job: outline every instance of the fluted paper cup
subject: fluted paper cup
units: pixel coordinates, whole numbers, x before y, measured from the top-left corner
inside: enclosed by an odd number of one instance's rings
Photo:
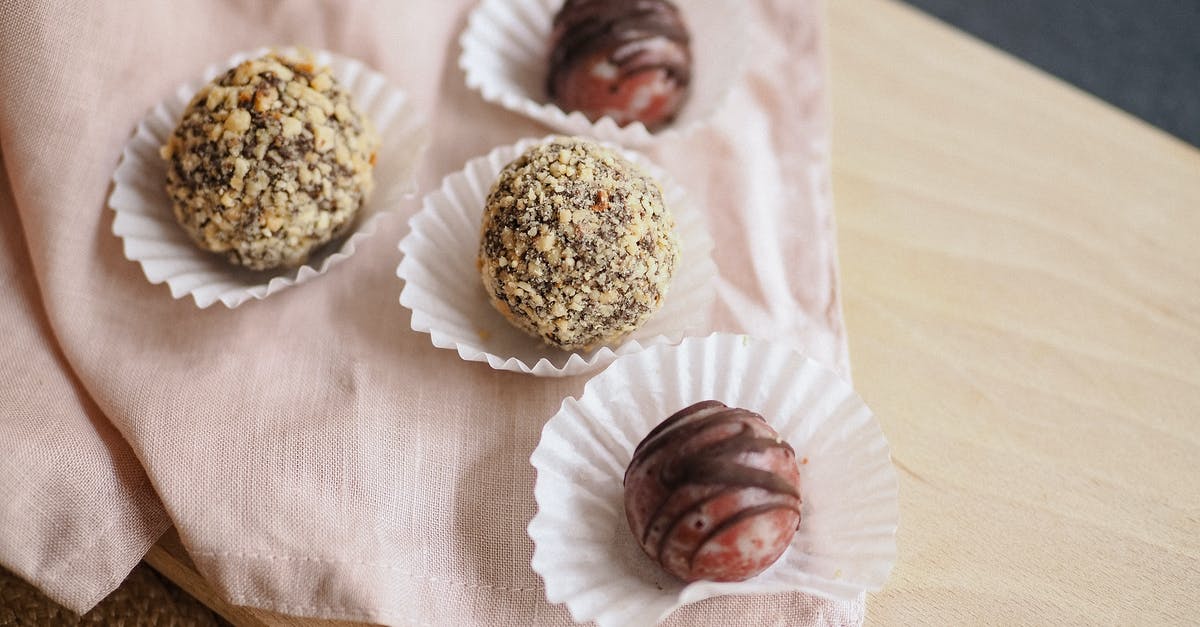
[[[717,334],[622,357],[586,384],[581,397],[565,399],[559,412],[548,421],[530,461],[537,471],[535,493],[538,509],[527,530],[535,545],[532,567],[544,580],[548,601],[565,604],[576,622],[595,621],[602,626],[652,625],[683,605],[718,595],[796,591],[844,601],[884,585],[896,558],[895,534],[898,523],[898,487],[886,440],[874,416],[849,385],[828,368],[788,348],[745,336]],[[772,567],[747,581],[732,583],[699,582],[686,584],[663,571],[642,552],[627,525],[623,504],[623,476],[636,446],[651,429],[673,413],[696,402],[712,399],[760,413],[794,449],[800,468],[802,506],[800,526],[789,547]]]
[[[589,136],[628,146],[641,146],[698,128],[719,110],[741,74],[747,55],[749,36],[743,0],[675,0],[690,31],[693,68],[690,93],[677,118],[664,128],[651,133],[640,121],[620,127],[611,117],[604,117],[594,123],[580,112],[564,111],[548,99],[545,88],[552,22],[565,0],[483,0],[469,17],[467,26],[460,38],[462,52],[458,61],[469,87],[479,92],[485,100],[525,115],[564,133]]]
[[[502,168],[532,145],[553,140],[553,136],[540,139],[526,139],[468,161],[463,170],[447,176],[439,189],[425,196],[422,209],[410,222],[411,232],[398,244],[404,256],[396,275],[405,281],[400,297],[401,304],[412,310],[411,328],[429,335],[434,346],[456,350],[463,360],[487,362],[492,368],[543,376],[572,376],[599,369],[620,355],[635,352],[646,346],[678,342],[685,334],[704,332],[715,295],[716,266],[711,257],[713,245],[700,209],[689,205],[683,190],[658,167],[636,153],[609,146],[644,169],[661,184],[665,203],[675,218],[681,258],[660,310],[617,346],[602,346],[587,352],[559,350],[513,327],[490,303],[476,266],[484,204],[492,185]]]
[[[198,307],[205,308],[219,301],[232,309],[252,299],[261,299],[286,288],[310,280],[353,255],[358,245],[376,231],[378,219],[398,206],[400,200],[415,193],[417,167],[428,143],[429,133],[406,93],[359,61],[325,51],[277,50],[288,57],[310,56],[316,65],[330,67],[337,80],[351,95],[356,108],[371,120],[381,141],[374,170],[375,189],[360,211],[350,232],[316,250],[305,265],[289,269],[254,271],[229,264],[224,257],[199,249],[175,220],[170,199],[165,190],[167,166],[158,151],[172,134],[192,96],[209,81],[243,61],[270,53],[271,47],[235,54],[222,63],[208,66],[201,76],[183,85],[146,115],[125,147],[114,176],[109,205],[116,213],[112,232],[122,239],[125,258],[138,262],[150,283],[166,283],[175,299],[191,296]]]

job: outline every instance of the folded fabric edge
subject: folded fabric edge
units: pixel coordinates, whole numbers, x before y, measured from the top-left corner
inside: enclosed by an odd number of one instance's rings
[[[510,586],[474,583],[429,575],[399,563],[335,559],[311,555],[261,553],[246,551],[209,551],[186,549],[198,572],[223,599],[235,605],[309,618],[390,624],[475,624],[461,614],[462,608],[447,607],[443,602],[447,596],[476,595],[475,608],[488,601],[504,603],[503,597],[524,596],[543,598],[544,590],[540,583],[524,586]],[[283,599],[324,599],[321,603],[295,604]],[[398,607],[392,602],[401,598],[412,605]]]
[[[40,511],[31,504],[31,494],[7,495],[0,510],[0,527],[5,530],[5,540],[0,543],[0,564],[14,574],[38,588],[51,599],[78,614],[86,613],[117,588],[170,526],[169,518],[149,486],[132,491],[134,498],[117,500],[106,519],[92,522],[91,542],[68,553],[48,559],[44,555],[54,551],[31,544],[20,546],[21,539],[38,538],[48,544],[47,533],[62,526],[62,521],[52,513]]]
[[[8,295],[0,304],[0,320],[6,329],[11,369],[6,372],[6,383],[14,394],[3,399],[5,420],[0,422],[0,478],[0,565],[71,611],[82,614],[94,607],[121,584],[171,522],[140,464],[113,425],[109,424],[64,360],[46,318],[3,156],[0,152],[0,257],[5,263],[0,275],[0,290]]]

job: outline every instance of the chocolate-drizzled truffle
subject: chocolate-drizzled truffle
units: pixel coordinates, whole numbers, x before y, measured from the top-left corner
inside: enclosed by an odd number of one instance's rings
[[[758,574],[775,562],[791,541],[800,521],[799,470],[793,450],[759,414],[706,400],[679,411],[652,430],[638,446],[624,477],[626,515],[631,529],[645,553],[681,580],[741,581]]]
[[[349,94],[339,86],[328,68],[271,54],[241,63],[202,88],[192,99],[174,133],[160,152],[167,163],[167,188],[177,220],[200,248],[225,255],[231,263],[255,270],[299,266],[315,249],[348,230],[373,186],[372,171],[378,141],[368,120],[353,108]]]
[[[610,115],[620,126],[639,120],[652,130],[672,121],[685,100],[691,76],[691,57],[688,32],[678,9],[668,0],[568,0],[554,19],[547,83],[548,96],[565,111],[581,111],[592,121]]]
[[[679,253],[672,215],[664,204],[659,185],[637,166],[608,149],[577,138],[561,138],[534,146],[504,167],[486,199],[478,263],[485,288],[493,306],[518,328],[564,350],[588,349],[615,341],[643,324],[661,305],[678,262]]]

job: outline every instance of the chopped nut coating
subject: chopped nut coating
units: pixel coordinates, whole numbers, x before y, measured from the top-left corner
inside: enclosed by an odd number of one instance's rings
[[[256,270],[297,266],[305,262],[312,251],[348,230],[373,187],[372,166],[379,142],[369,121],[352,107],[349,94],[339,86],[328,68],[272,54],[242,62],[196,93],[160,154],[168,162],[166,186],[176,218],[200,248],[225,255],[231,263]]]
[[[680,256],[672,215],[664,204],[659,185],[634,164],[606,148],[576,138],[560,138],[531,148],[503,169],[487,198],[483,220],[479,262],[483,283],[494,307],[516,326],[558,348],[587,350],[617,341],[640,326],[661,306]]]

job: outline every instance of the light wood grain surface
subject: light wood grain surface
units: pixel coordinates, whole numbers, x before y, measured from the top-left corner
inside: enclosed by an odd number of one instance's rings
[[[868,601],[872,624],[1175,624],[1200,622],[1200,152],[905,7],[878,1],[834,2],[831,7],[834,111],[834,184],[845,307],[857,387],[882,420],[901,474],[900,557],[888,586]]]
[[[834,114],[834,186],[845,308],[857,387],[883,422],[901,477],[900,557],[888,586],[868,599],[868,624],[1178,624],[1200,622],[1200,152],[965,35],[890,0],[834,0],[829,4]],[[333,625],[222,605],[190,567],[177,542],[166,542],[147,556],[150,563],[238,625]]]

